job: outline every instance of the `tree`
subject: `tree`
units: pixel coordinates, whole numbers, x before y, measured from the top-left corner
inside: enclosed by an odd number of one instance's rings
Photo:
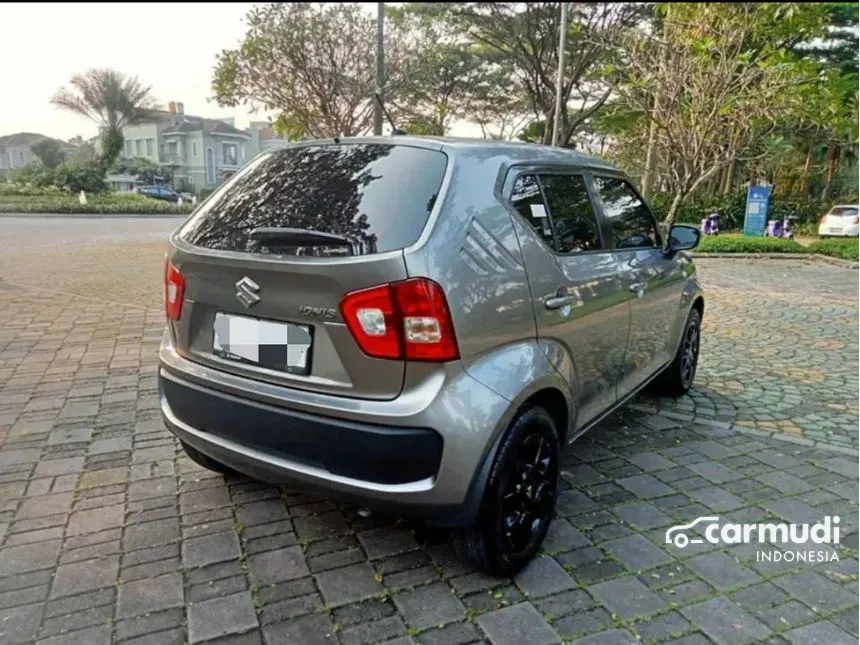
[[[69,145],[74,147],[74,151],[71,155],[71,159],[81,165],[90,165],[96,162],[98,155],[95,145],[91,142],[78,135],[68,141]]]
[[[672,4],[661,33],[641,31],[625,35],[621,42],[621,58],[612,78],[616,91],[632,111],[642,114],[653,125],[657,152],[662,161],[662,178],[671,192],[671,202],[666,219],[667,226],[672,224],[684,200],[701,186],[737,160],[752,161],[762,155],[763,145],[784,115],[797,109],[799,94],[796,90],[812,80],[807,62],[791,59],[787,49],[786,33],[808,35],[814,27],[810,12],[796,4]]]
[[[290,133],[314,137],[352,136],[367,131],[372,121],[373,108],[372,99],[375,83],[375,21],[354,4],[274,3],[250,9],[246,17],[249,29],[239,48],[222,51],[218,56],[212,83],[215,98],[220,106],[249,105],[279,112],[278,122],[289,126]],[[397,68],[397,48],[391,36],[386,36],[386,61],[388,69]]]
[[[92,69],[85,73],[73,76],[70,82],[71,88],[61,88],[51,101],[54,105],[90,119],[99,125],[101,132],[101,149],[100,166],[105,171],[111,167],[122,151],[124,141],[122,131],[123,127],[137,123],[147,116],[154,107],[150,86],[143,85],[136,77],[130,77],[111,69]]]
[[[484,138],[509,138],[515,133],[524,115],[528,119],[528,111],[512,75],[500,62],[498,53],[473,39],[458,28],[452,13],[432,3],[413,3],[388,10],[392,34],[401,47],[401,68],[396,86],[392,88],[390,110],[398,125],[402,122],[407,132],[425,134],[446,135],[454,119],[468,119],[480,125]]]
[[[65,158],[65,152],[58,141],[53,139],[45,138],[36,142],[31,145],[31,151],[40,161],[45,168],[54,169],[64,162]]]
[[[440,6],[451,15],[458,26],[475,41],[496,54],[498,64],[511,74],[535,118],[551,123],[555,120],[556,77],[558,64],[558,43],[560,23],[560,3],[451,3]],[[642,3],[571,3],[565,58],[564,83],[560,89],[563,105],[568,106],[573,102],[573,109],[564,109],[560,145],[566,145],[584,122],[608,100],[611,89],[601,71],[613,59],[617,37],[637,23],[649,6]],[[542,142],[548,144],[553,133],[551,128],[545,130]]]

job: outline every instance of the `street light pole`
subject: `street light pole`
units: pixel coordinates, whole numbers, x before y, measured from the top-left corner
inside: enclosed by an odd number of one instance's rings
[[[376,93],[381,97],[383,96],[384,74],[384,3],[380,1],[377,5],[377,31],[376,54]],[[383,115],[381,102],[377,100],[374,104],[373,133],[378,136],[382,134]]]
[[[568,23],[568,4],[562,1],[561,6],[560,33],[558,57],[559,61],[556,83],[555,118],[554,119],[552,139],[552,147],[558,147],[560,139],[560,131],[563,124],[562,117],[562,109],[566,109],[562,99],[562,88],[564,77],[565,58],[567,27]]]

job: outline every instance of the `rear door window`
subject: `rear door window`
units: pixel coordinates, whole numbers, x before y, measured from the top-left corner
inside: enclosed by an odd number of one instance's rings
[[[833,207],[830,213],[831,215],[847,217],[853,217],[858,215],[858,209],[849,207]]]
[[[181,231],[182,238],[191,244],[217,250],[304,255],[362,255],[402,249],[416,242],[422,233],[439,193],[447,165],[447,155],[437,150],[389,144],[331,144],[288,148],[260,156],[222,185],[198,210]],[[276,244],[268,238],[264,246],[248,234],[259,228],[292,229],[312,231],[342,238],[343,242],[320,242]]]
[[[552,220],[555,236],[555,250],[561,254],[599,250],[603,248],[597,219],[584,179],[581,175],[553,175],[540,175],[540,177]]]
[[[511,203],[523,218],[528,222],[550,247],[553,247],[553,235],[551,222],[544,201],[539,183],[535,175],[520,175],[515,182],[511,196]]]

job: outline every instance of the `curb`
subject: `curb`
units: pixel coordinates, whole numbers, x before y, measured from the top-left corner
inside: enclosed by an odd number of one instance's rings
[[[703,252],[692,254],[693,258],[714,259],[754,259],[777,260],[792,260],[820,262],[844,268],[856,269],[860,267],[860,263],[853,261],[836,258],[820,254],[788,253],[743,253]]]

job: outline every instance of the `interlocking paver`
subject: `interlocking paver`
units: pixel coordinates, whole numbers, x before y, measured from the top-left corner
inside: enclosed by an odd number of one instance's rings
[[[246,632],[258,626],[250,592],[242,592],[236,594],[192,604],[188,612],[189,641],[195,643],[231,634]]]
[[[634,577],[621,577],[589,587],[588,592],[614,614],[618,615],[624,620],[628,620],[638,617],[654,614],[667,607],[666,603],[656,594]]]
[[[733,645],[752,642],[762,641],[769,637],[772,633],[766,626],[739,607],[724,598],[718,598],[680,609],[681,613],[692,623],[698,626],[707,636],[720,645]]]
[[[574,444],[561,467],[565,488],[543,549],[548,553],[511,581],[477,574],[456,560],[440,534],[386,517],[357,518],[352,508],[326,497],[208,473],[189,461],[160,423],[154,369],[163,323],[159,292],[162,246],[124,252],[123,263],[133,267],[141,256],[149,268],[112,270],[111,294],[128,304],[103,302],[104,289],[83,294],[99,278],[67,253],[65,275],[50,274],[66,294],[16,286],[0,252],[0,468],[0,612],[18,611],[17,625],[36,624],[28,642],[161,645],[213,638],[218,645],[413,643],[436,645],[482,642],[627,642],[632,633],[613,623],[611,603],[624,603],[621,614],[639,616],[628,626],[645,640],[677,638],[686,645],[768,639],[777,634],[791,643],[839,643],[844,634],[856,640],[857,462],[853,456],[819,449],[816,441],[857,448],[857,338],[843,332],[857,322],[857,273],[817,265],[703,261],[698,266],[709,295],[699,374],[691,394],[675,401],[640,398]],[[682,551],[664,543],[665,527],[714,514],[726,521],[820,521],[824,514],[841,515],[841,561],[815,565],[754,562],[755,546],[690,545]],[[593,596],[570,581],[595,591],[635,585],[636,593]],[[30,285],[40,286],[40,272],[22,256]],[[780,291],[767,288],[773,272],[780,271]],[[110,256],[100,252],[100,276]],[[799,446],[773,437],[807,442]]]
[[[367,599],[384,591],[381,583],[376,579],[376,575],[370,565],[364,563],[328,571],[315,575],[320,590],[327,604],[335,606]]]
[[[248,569],[252,581],[259,584],[269,584],[297,579],[309,575],[309,571],[300,547],[291,547],[283,549],[253,555],[248,558]]]
[[[441,582],[398,594],[394,596],[395,604],[407,623],[411,626],[421,629],[462,619],[465,614],[465,608],[462,603],[446,584]]]
[[[527,603],[521,603],[479,617],[477,623],[487,636],[492,645],[520,645],[526,641],[531,645],[555,645],[562,642],[559,636],[537,611],[534,606]]]

